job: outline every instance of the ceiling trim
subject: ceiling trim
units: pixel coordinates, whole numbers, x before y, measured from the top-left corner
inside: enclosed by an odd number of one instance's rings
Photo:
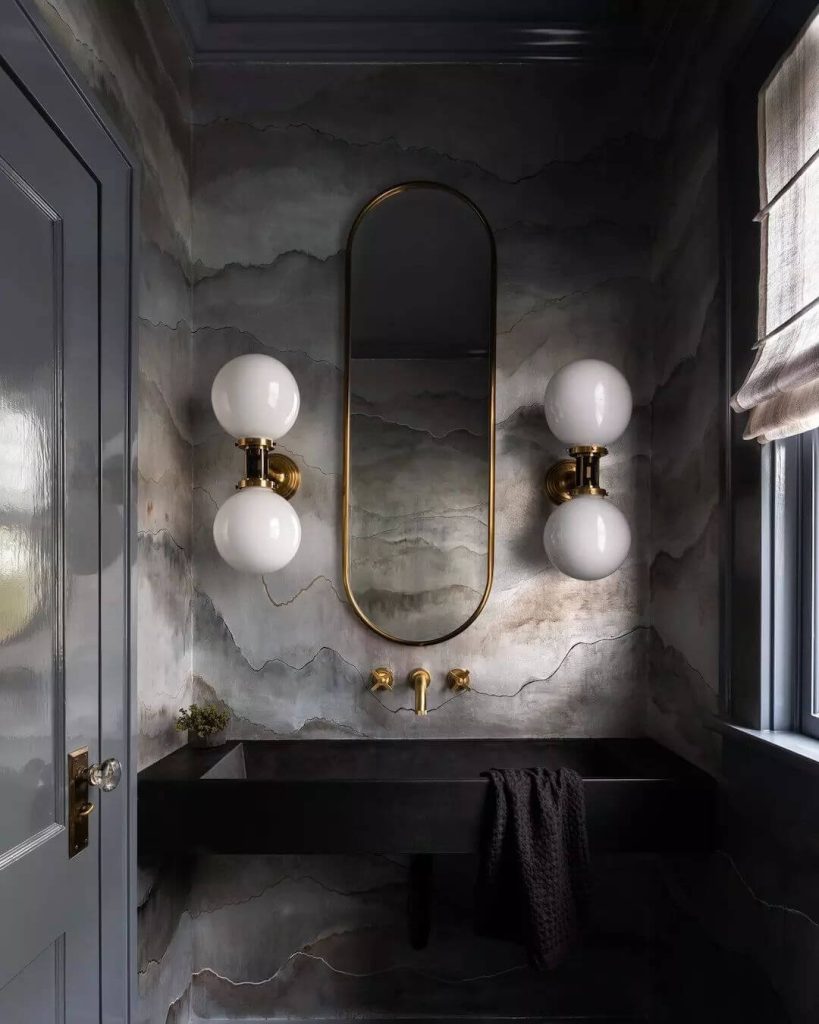
[[[211,16],[206,0],[166,0],[195,64],[246,62],[301,63],[426,63],[578,61],[644,61],[651,51],[636,24],[582,24],[502,20],[370,18],[338,19],[313,17],[302,20],[257,17],[236,19]]]

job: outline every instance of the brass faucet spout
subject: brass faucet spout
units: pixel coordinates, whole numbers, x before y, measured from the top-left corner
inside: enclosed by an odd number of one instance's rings
[[[430,683],[430,676],[429,672],[421,668],[417,668],[410,673],[409,678],[410,685],[414,688],[415,694],[415,711],[416,715],[427,715],[427,698],[426,700],[427,689]]]

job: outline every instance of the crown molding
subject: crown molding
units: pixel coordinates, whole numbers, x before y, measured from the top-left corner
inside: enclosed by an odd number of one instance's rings
[[[642,62],[650,57],[650,46],[636,18],[625,15],[602,17],[600,0],[577,0],[571,5],[557,2],[536,4],[529,0],[484,0],[471,6],[480,17],[455,16],[463,0],[415,5],[417,17],[403,15],[400,0],[391,5],[399,12],[390,16],[388,4],[374,0],[357,0],[344,5],[355,13],[343,18],[316,13],[323,8],[337,12],[339,5],[333,0],[315,0],[309,5],[310,13],[296,18],[286,0],[246,0],[228,5],[224,0],[166,0],[195,64],[243,62],[306,63],[422,63],[585,61]],[[531,13],[539,8],[544,13],[535,20]],[[365,14],[368,8],[378,12],[378,17]],[[564,20],[569,6],[573,20]]]

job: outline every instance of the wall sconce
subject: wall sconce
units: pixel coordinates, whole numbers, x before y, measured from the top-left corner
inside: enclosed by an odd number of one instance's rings
[[[221,557],[237,571],[261,574],[277,571],[287,565],[298,551],[301,538],[300,520],[288,500],[298,491],[301,471],[292,459],[275,451],[275,444],[293,425],[299,413],[300,397],[296,379],[283,363],[265,354],[249,354],[235,358],[223,366],[213,381],[211,399],[216,418],[227,433],[236,438],[235,445],[245,452],[245,476],[236,484],[237,492],[218,509],[213,526],[214,542]]]
[[[571,459],[558,461],[546,474],[545,487],[547,495],[558,506],[548,519],[543,532],[544,549],[553,565],[566,575],[582,580],[595,580],[607,577],[620,567],[628,554],[631,538],[629,525],[623,513],[608,500],[599,480],[600,459],[608,453],[606,446],[621,436],[631,418],[632,396],[628,381],[614,366],[596,359],[582,359],[568,364],[556,372],[547,385],[544,402],[545,415],[552,433],[569,447]]]

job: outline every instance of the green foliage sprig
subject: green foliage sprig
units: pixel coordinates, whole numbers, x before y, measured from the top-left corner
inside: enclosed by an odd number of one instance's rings
[[[201,707],[194,703],[187,708],[181,708],[176,723],[176,731],[190,731],[201,737],[209,736],[219,732],[226,728],[231,716],[229,710],[215,703],[210,703]]]

